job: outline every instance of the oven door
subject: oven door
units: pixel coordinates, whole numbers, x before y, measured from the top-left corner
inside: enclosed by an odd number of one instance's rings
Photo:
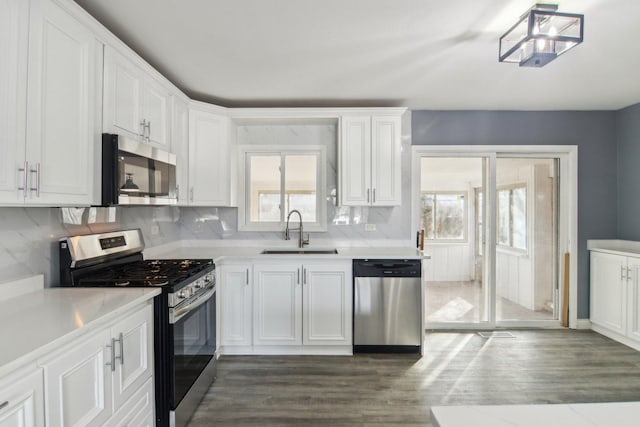
[[[196,400],[196,406],[202,397],[202,390],[191,390],[197,382],[205,393],[215,375],[216,325],[216,290],[215,285],[197,298],[188,300],[173,308],[169,308],[170,335],[170,389],[170,408],[174,412],[183,400]],[[211,379],[198,382],[200,376]],[[188,402],[186,406],[192,406]],[[202,385],[203,381],[207,385]],[[189,398],[185,399],[188,394]]]

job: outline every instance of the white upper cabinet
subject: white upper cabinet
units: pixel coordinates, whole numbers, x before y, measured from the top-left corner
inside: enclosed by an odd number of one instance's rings
[[[101,57],[101,45],[90,30],[50,0],[33,1],[3,0],[0,21],[0,45],[4,54],[0,66],[0,203],[16,205],[87,205],[93,203],[93,170],[95,146],[99,140],[99,129],[96,124],[97,98],[100,92],[100,71],[97,64]]]
[[[93,183],[93,152],[99,140],[99,132],[96,123],[96,99],[100,92],[100,71],[97,66],[102,47],[90,30],[50,0],[32,2],[31,10],[29,48],[26,152],[28,187],[26,203],[54,206],[61,204],[83,205],[92,203]]]
[[[25,190],[18,190],[24,187],[24,171],[18,170],[24,168],[25,154],[25,146],[27,83],[28,22],[29,16],[29,1],[23,0],[0,0],[0,51],[2,55],[0,62],[0,204],[22,204],[24,200]]]
[[[189,110],[189,204],[199,206],[232,206],[232,180],[231,173],[235,155],[231,150],[230,127],[230,119],[223,113],[210,110],[204,103],[192,103]]]
[[[396,206],[401,204],[401,116],[343,116],[341,120],[340,165],[340,200],[342,206]]]
[[[176,192],[178,201],[178,205],[183,206],[188,205],[189,147],[189,113],[188,102],[180,97],[174,95],[172,98],[172,124],[171,129],[172,133],[171,142],[171,152],[176,155]]]
[[[130,60],[113,49],[107,46],[105,50],[104,63],[104,88],[103,131],[107,133],[122,134],[164,149],[169,150],[170,122],[169,108],[170,98],[170,91],[146,73]]]

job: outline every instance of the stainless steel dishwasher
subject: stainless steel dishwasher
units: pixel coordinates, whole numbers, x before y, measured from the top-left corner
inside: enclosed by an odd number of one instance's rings
[[[354,352],[384,352],[420,353],[423,335],[422,331],[421,260],[362,259],[353,261],[354,289]]]

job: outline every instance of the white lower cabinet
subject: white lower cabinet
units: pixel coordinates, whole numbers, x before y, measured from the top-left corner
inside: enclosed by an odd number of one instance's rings
[[[254,265],[254,288],[253,345],[258,349],[262,346],[272,346],[267,351],[279,346],[297,346],[298,351],[314,353],[338,346],[351,349],[352,341],[352,308],[351,261],[334,261],[329,262],[311,261],[302,263],[278,262]]]
[[[218,294],[220,321],[220,347],[223,352],[245,352],[252,346],[252,282],[251,278],[252,264],[225,264],[219,269]]]
[[[303,298],[303,345],[352,345],[352,262],[348,261],[324,263],[304,263]]]
[[[327,261],[286,258],[250,263],[221,265],[219,272],[220,353],[227,354],[352,354],[352,260],[333,260]]]
[[[47,399],[46,419],[48,425],[62,425],[66,426],[85,425],[102,425],[106,423],[117,425],[124,419],[132,420],[153,411],[153,307],[149,304],[117,322],[80,339],[42,364],[45,370],[45,395]],[[123,413],[120,409],[132,404],[136,399],[148,402],[135,412],[136,405]]]
[[[590,321],[594,330],[640,350],[640,257],[614,254],[592,250],[590,257]]]
[[[302,345],[302,264],[275,263],[262,265],[257,263],[254,267],[254,300],[255,304],[253,326],[254,334],[253,345]]]
[[[40,427],[45,425],[44,420],[44,405],[43,372],[41,368],[30,367],[25,370],[0,381],[0,427]]]

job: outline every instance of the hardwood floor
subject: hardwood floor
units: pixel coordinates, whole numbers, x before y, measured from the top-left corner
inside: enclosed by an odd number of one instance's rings
[[[474,333],[428,333],[426,339],[426,355],[422,357],[406,355],[357,355],[353,357],[321,356],[224,356],[218,363],[218,377],[192,419],[191,426],[228,426],[319,425],[325,426],[410,425],[431,426],[429,412],[431,405],[560,403],[585,402],[640,401],[640,353],[593,332],[562,330],[528,331],[514,330],[515,338],[483,338]]]

